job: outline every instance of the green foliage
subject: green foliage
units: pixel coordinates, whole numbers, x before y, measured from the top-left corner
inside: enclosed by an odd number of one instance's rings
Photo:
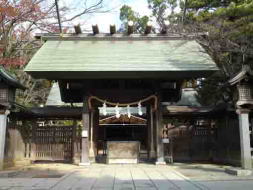
[[[138,17],[139,17],[138,13],[134,12],[130,6],[124,5],[123,5],[120,10],[120,19],[122,22],[126,22],[131,21],[136,22]]]
[[[217,8],[230,6],[229,5],[232,3],[240,4],[245,2],[245,0],[188,0],[187,3],[187,5],[188,9],[192,9],[197,10],[201,9],[202,10],[215,10]]]
[[[214,9],[212,11],[205,9],[199,9],[197,14],[192,17],[193,12],[191,8],[188,9],[188,14],[191,13],[191,16],[188,17],[201,32],[205,31],[209,33],[205,38],[201,37],[199,39],[205,48],[209,55],[213,58],[217,65],[223,72],[228,79],[241,69],[241,65],[244,63],[252,64],[251,59],[252,61],[253,41],[253,1],[243,0],[239,0],[237,1],[222,1],[222,3],[218,3],[215,1],[209,1],[208,7]],[[246,61],[243,61],[242,57],[244,57]],[[235,59],[235,56],[240,57]],[[190,0],[189,2],[195,2]]]
[[[148,0],[148,3],[149,7],[152,11],[153,16],[155,17],[158,24],[159,24],[160,28],[163,28],[166,20],[173,21],[174,16],[173,18],[175,8],[178,6],[178,1],[176,0]],[[169,15],[168,13],[169,11]]]
[[[174,12],[175,7],[176,9],[177,4],[177,0],[148,0],[149,7],[151,8],[154,14],[155,15],[158,11],[159,10],[164,10],[169,9],[171,8]]]
[[[175,9],[178,5],[178,0],[147,0],[149,8],[152,10],[152,19],[154,18],[159,26],[158,30],[162,30],[163,29],[165,25],[165,21],[169,21],[172,24],[178,23],[178,20],[182,17],[181,13],[175,13]],[[144,32],[148,22],[151,19],[147,16],[145,16],[141,17],[137,12],[133,11],[131,7],[126,5],[125,5],[121,7],[120,12],[120,20],[123,22],[121,31],[125,31],[127,27],[127,22],[129,21],[133,21],[134,23],[134,32],[144,33],[142,32]],[[168,27],[171,28],[173,27]]]
[[[210,106],[210,105],[214,106],[218,104],[219,103],[231,101],[232,97],[230,97],[231,91],[230,93],[230,89],[225,87],[224,85],[226,81],[226,78],[220,73],[216,73],[216,74],[206,79],[202,79],[200,82],[200,84],[197,89],[196,89],[198,93],[196,97],[199,103],[204,106]]]
[[[134,25],[134,32],[138,32],[140,33],[144,32],[146,27],[149,20],[149,17],[147,16],[143,16],[141,17],[138,13],[134,12],[130,6],[124,5],[123,5],[120,10],[120,19],[122,22],[123,23],[122,28],[121,30],[126,31],[128,22],[131,21],[133,21]]]
[[[213,77],[204,81],[200,88],[198,89],[199,95],[198,97],[200,102],[205,105],[212,105],[218,102],[224,101],[224,91],[231,96],[232,92],[229,92],[229,88],[225,90],[220,87],[220,82],[225,82],[241,70],[243,64],[248,64],[253,66],[253,23],[253,1],[244,0],[230,1],[202,0],[198,1],[194,0],[188,0],[187,17],[198,32],[207,32],[209,35],[201,35],[198,39],[200,43],[215,62],[220,69],[222,73],[221,77]],[[231,102],[235,101],[230,96]],[[190,31],[193,31],[192,27]]]

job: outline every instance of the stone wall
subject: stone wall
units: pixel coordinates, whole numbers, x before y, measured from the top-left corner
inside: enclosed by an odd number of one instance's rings
[[[29,162],[29,159],[27,159],[25,154],[26,150],[26,145],[22,136],[19,130],[14,128],[7,128],[6,138],[5,149],[4,168],[10,167],[21,164],[25,164]]]

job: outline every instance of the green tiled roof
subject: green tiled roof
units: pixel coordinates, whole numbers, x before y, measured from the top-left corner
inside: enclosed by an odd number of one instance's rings
[[[79,78],[72,73],[78,73],[83,72],[83,74],[78,74],[78,76],[82,78],[89,77],[95,72],[98,76],[103,73],[110,72],[111,77],[118,72],[130,73],[133,72],[138,75],[138,73],[152,72],[152,73],[181,71],[188,72],[197,71],[208,72],[217,70],[215,64],[207,54],[203,53],[203,50],[199,44],[192,40],[82,40],[84,41],[78,40],[68,41],[60,40],[56,41],[47,41],[34,56],[25,69],[25,71],[31,74],[35,77],[47,78],[53,78],[53,75],[49,77],[47,76],[51,74],[60,74],[57,76],[60,78],[65,76],[66,72],[71,73],[74,78]],[[60,73],[65,73],[64,76]]]

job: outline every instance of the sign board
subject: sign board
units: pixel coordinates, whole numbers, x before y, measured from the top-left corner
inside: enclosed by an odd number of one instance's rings
[[[169,143],[169,139],[167,138],[165,138],[161,140],[163,141],[161,142],[165,143]]]
[[[82,133],[82,137],[88,137],[88,131],[87,130],[83,130]]]

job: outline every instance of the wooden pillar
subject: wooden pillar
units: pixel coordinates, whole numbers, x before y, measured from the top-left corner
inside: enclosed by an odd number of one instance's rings
[[[81,163],[78,165],[83,166],[90,165],[89,154],[89,133],[90,119],[90,115],[88,105],[88,97],[85,97],[84,99],[83,108],[82,119],[83,123],[82,136],[82,144],[81,159]]]
[[[32,162],[36,160],[36,136],[37,124],[35,124],[32,126],[32,130],[31,145],[31,159],[30,157],[31,162]]]
[[[249,111],[251,110],[245,109],[239,109],[238,108],[237,113],[239,117],[239,126],[240,138],[241,156],[241,164],[243,169],[252,169],[252,162],[251,151],[250,140],[249,121]]]
[[[158,165],[162,165],[166,164],[164,158],[164,145],[162,141],[162,137],[163,123],[163,118],[160,100],[158,102],[158,107],[155,113],[156,115],[156,122],[155,120],[156,126],[156,142],[157,146],[156,147],[157,159],[155,164]]]
[[[73,120],[72,135],[72,161],[73,163],[77,163],[78,159],[76,159],[76,155],[77,151],[76,153],[76,147],[75,149],[76,145],[76,134],[77,124],[77,120]],[[78,165],[80,163],[79,161]]]
[[[173,160],[173,143],[174,139],[172,138],[171,137],[169,144],[169,153],[170,159],[170,163],[171,163],[175,162]]]
[[[149,132],[148,134],[149,140],[148,140],[150,144],[149,145],[149,159],[151,160],[155,159],[156,156],[154,146],[154,121],[153,110],[152,106],[148,106],[147,108],[148,118],[149,119],[148,126],[148,132]]]
[[[95,158],[94,143],[94,111],[93,109],[90,113],[90,128],[89,132],[90,131],[89,146],[89,156],[90,162],[94,162],[93,163],[95,162]]]
[[[93,131],[94,131],[93,136],[94,152],[95,158],[97,157],[98,153],[98,147],[97,147],[99,132],[99,110],[97,107],[94,111],[94,119],[93,126],[94,124]]]

